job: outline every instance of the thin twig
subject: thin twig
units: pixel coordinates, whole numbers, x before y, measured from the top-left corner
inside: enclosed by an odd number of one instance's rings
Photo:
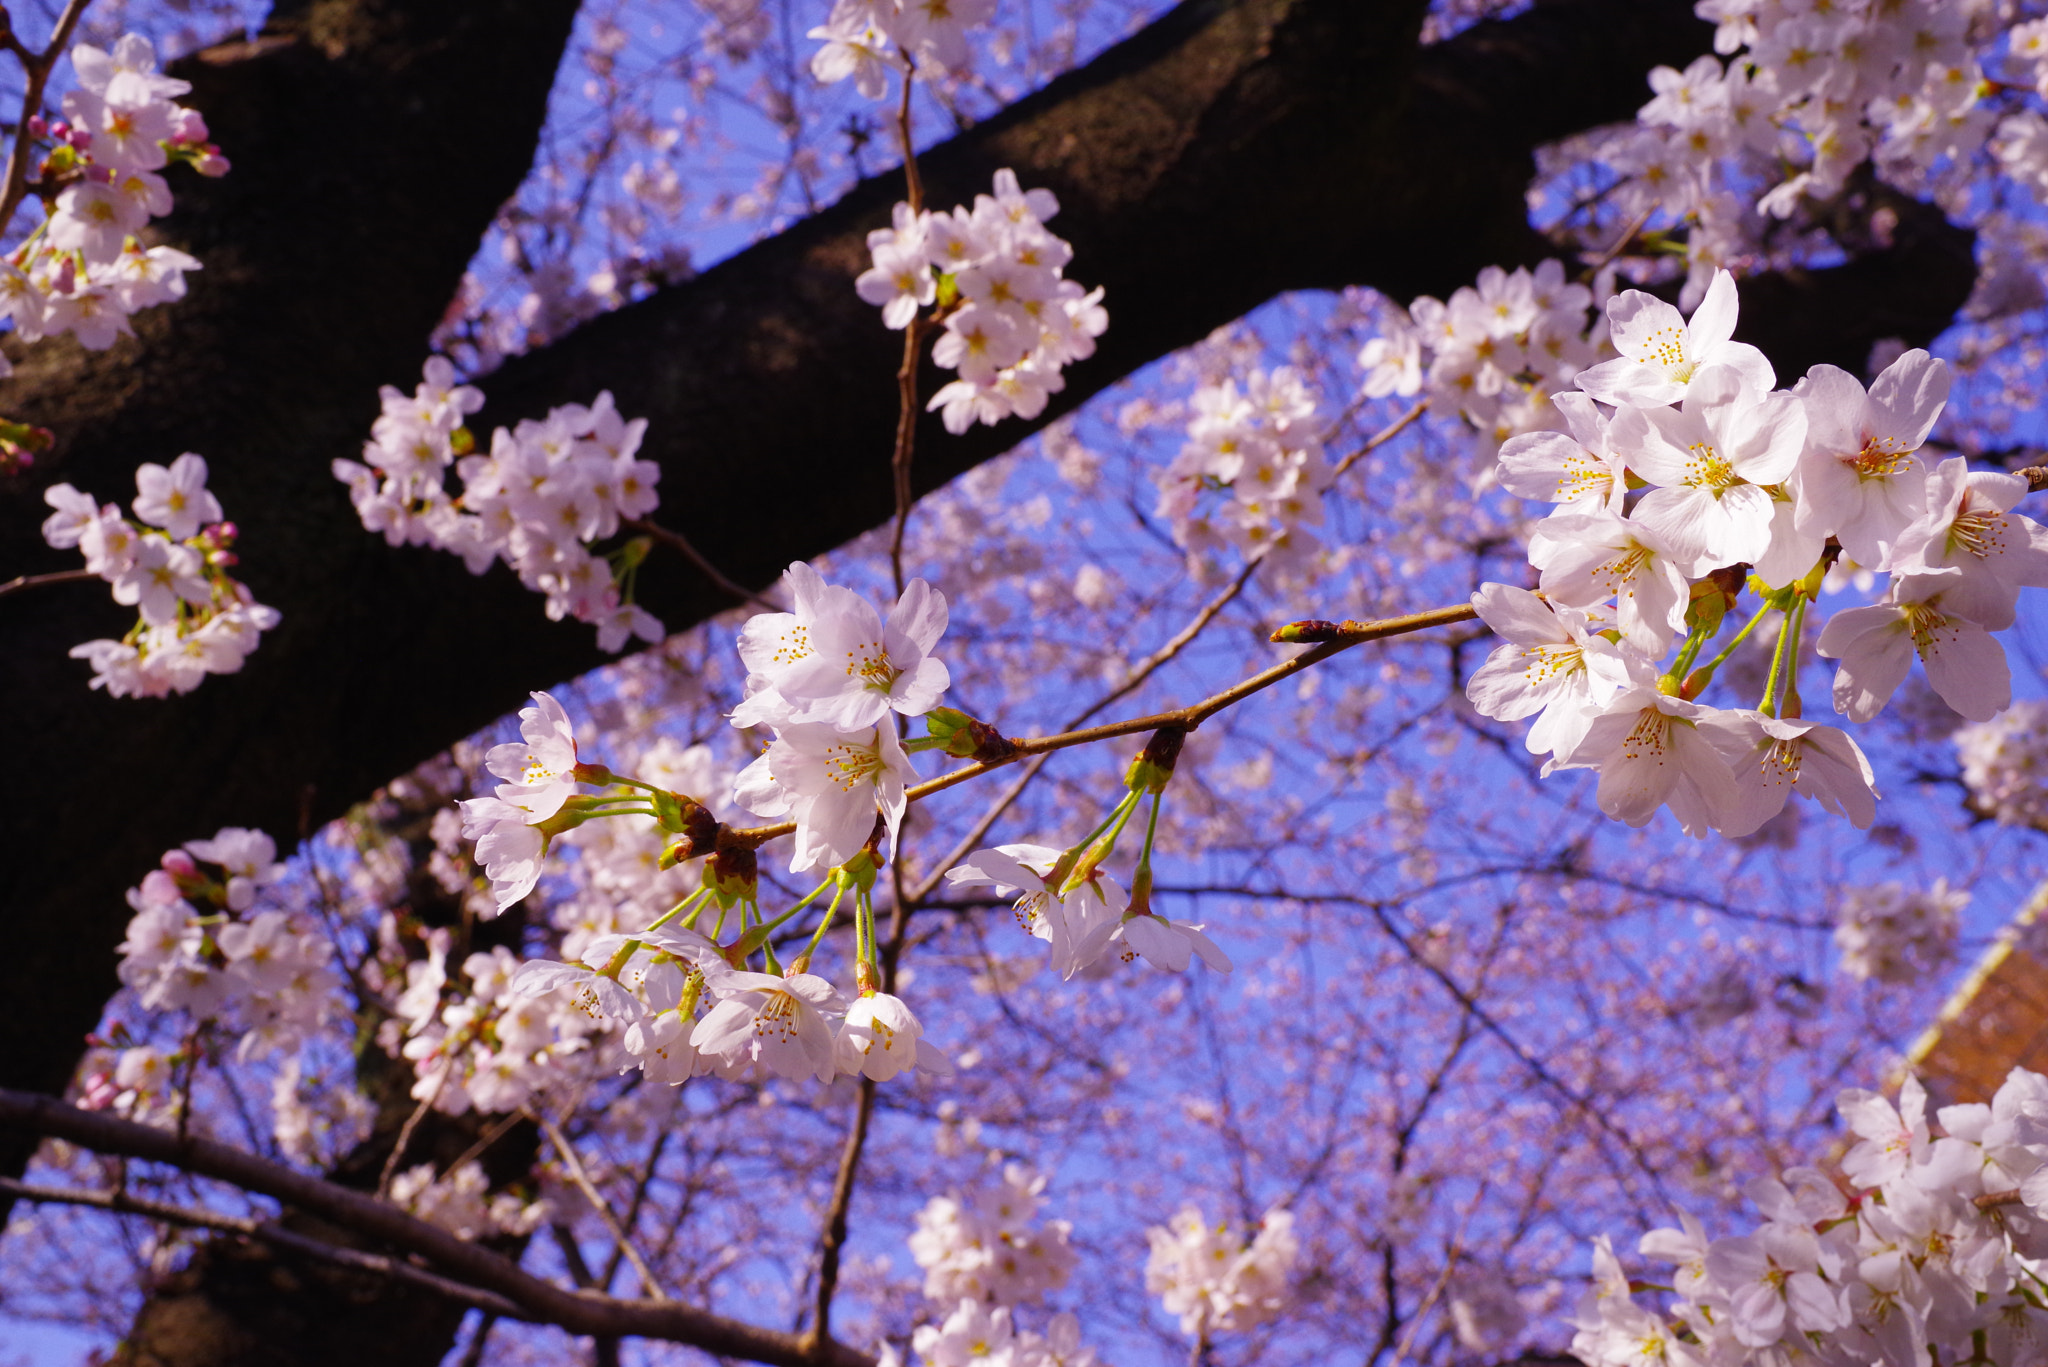
[[[1370,622],[1345,622],[1304,653],[1249,677],[1200,702],[1172,710],[1048,736],[1010,739],[1011,752],[1002,757],[974,763],[907,789],[906,798],[915,802],[1023,758],[1108,739],[1166,728],[1192,731],[1214,714],[1360,643],[1475,619],[1477,611],[1469,602]],[[732,831],[732,837],[754,846],[796,830],[794,821]]]
[[[26,173],[34,140],[30,120],[41,111],[44,92],[56,61],[91,0],[69,0],[54,30],[49,45],[39,54],[28,58],[18,43],[12,44],[14,52],[23,57],[25,81],[21,112],[14,143],[9,153],[3,180],[0,180],[0,227],[10,223],[26,192]]]
[[[632,1244],[602,1195],[588,1177],[572,1145],[553,1120],[542,1116],[537,1117],[542,1128],[562,1159],[573,1181],[591,1204],[636,1272],[647,1296],[656,1302],[666,1302],[670,1299],[660,1286],[652,1271]]]
[[[900,597],[904,591],[903,548],[913,499],[911,475],[918,408],[917,378],[926,323],[921,315],[913,315],[906,327],[903,354],[898,373],[899,412],[891,464],[895,509],[890,555],[896,593]],[[901,97],[895,119],[906,179],[907,203],[913,214],[923,213],[924,195],[912,134],[911,103],[916,67],[906,56]]]
[[[1221,611],[1241,593],[1263,563],[1265,555],[1264,550],[1250,558],[1232,582],[1201,608],[1190,622],[1137,667],[1129,672],[1120,684],[1070,721],[1065,729],[1071,730],[1135,690],[1193,641]]]
[[[1589,1098],[1556,1074],[1517,1039],[1511,1032],[1447,971],[1410,941],[1395,923],[1383,905],[1356,898],[1351,904],[1363,906],[1412,963],[1431,977],[1490,1034],[1509,1050],[1523,1068],[1615,1140],[1661,1193],[1664,1183],[1635,1140]]]
[[[1609,264],[1618,257],[1635,238],[1658,207],[1657,203],[1653,202],[1640,211],[1613,242],[1591,261],[1584,264],[1581,277],[1589,283]]]
[[[657,1135],[646,1160],[636,1178],[633,1194],[622,1222],[623,1228],[630,1237],[636,1227],[639,1216],[657,1170],[658,1163],[672,1135],[672,1131],[664,1129]],[[625,1243],[616,1245],[608,1260],[598,1289],[608,1292],[624,1255]],[[656,1260],[662,1256],[657,1252]]]
[[[782,612],[783,608],[762,595],[740,585],[724,574],[695,548],[693,544],[681,533],[647,519],[622,519],[623,525],[645,533],[680,553],[719,589],[729,595],[744,602],[751,602],[771,612]]]
[[[1430,400],[1424,399],[1418,401],[1399,417],[1368,440],[1356,450],[1346,455],[1333,470],[1330,478],[1333,483],[1366,455],[1390,441],[1419,419],[1428,408]]]
[[[1263,553],[1248,561],[1234,581],[1199,610],[1190,623],[1137,667],[1118,686],[1069,720],[1062,729],[1069,732],[1115,701],[1129,694],[1192,643],[1220,612],[1244,590],[1264,560]],[[972,829],[954,848],[946,860],[918,885],[910,900],[912,906],[920,905],[935,890],[944,873],[977,847],[1004,812],[1018,799],[1044,766],[1048,756],[1035,756],[1015,782],[988,807]],[[1330,476],[1332,483],[1364,456],[1388,442],[1417,420],[1427,408],[1428,400],[1422,400],[1343,459]],[[1336,427],[1349,418],[1350,409]]]
[[[808,1337],[820,1346],[829,1341],[831,1310],[839,1273],[841,1254],[848,1234],[848,1211],[872,1111],[876,1083],[865,1075],[860,1078],[859,1094],[853,1119],[842,1152],[820,1244],[820,1261],[812,1327]]]
[[[494,1312],[485,1312],[481,1318],[472,1338],[457,1363],[457,1367],[480,1367],[487,1341],[500,1316]]]
[[[502,1117],[490,1126],[455,1160],[446,1167],[445,1172],[452,1174],[458,1171],[467,1163],[477,1158],[516,1124],[526,1117],[514,1111]]]
[[[0,596],[44,585],[92,580],[100,577],[92,571],[82,568],[34,575],[22,575],[0,584]]]
[[[1464,1212],[1446,1257],[1444,1268],[1409,1318],[1407,1330],[1394,1352],[1391,1367],[1401,1367],[1408,1359],[1421,1328],[1430,1310],[1449,1285],[1463,1252],[1463,1244],[1470,1219],[1485,1194],[1485,1183]]]
[[[381,1171],[376,1194],[381,1199],[388,1198],[391,1184],[418,1126],[440,1097],[456,1063],[455,1051],[465,1045],[468,1026],[448,1042],[441,1072],[429,1094],[420,1100],[403,1125]]]

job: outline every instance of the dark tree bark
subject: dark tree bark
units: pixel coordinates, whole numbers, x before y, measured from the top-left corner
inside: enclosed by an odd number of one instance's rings
[[[101,585],[73,585],[0,602],[0,689],[15,711],[15,763],[33,785],[33,802],[10,804],[9,944],[0,986],[38,1007],[15,1017],[0,1084],[59,1090],[114,981],[112,948],[128,915],[119,894],[168,846],[228,823],[262,825],[286,840],[541,688],[598,662],[587,626],[545,623],[537,600],[501,571],[473,580],[446,554],[389,548],[360,529],[327,463],[355,451],[375,414],[378,383],[407,383],[490,213],[521,177],[569,19],[569,0],[475,0],[409,8],[392,0],[330,0],[281,19],[258,42],[204,53],[181,70],[237,168],[224,182],[185,185],[165,235],[206,261],[187,302],[139,318],[137,338],[97,357],[58,347],[33,351],[1,399],[10,411],[59,430],[60,447],[31,480],[0,495],[0,563],[29,572],[72,564],[34,539],[40,487],[63,478],[104,498],[125,497],[135,463],[195,448],[210,458],[227,512],[243,524],[244,577],[285,619],[243,670],[178,700],[111,700],[89,692],[68,647],[122,626]],[[1488,263],[1534,262],[1553,248],[1527,225],[1523,195],[1539,143],[1633,114],[1652,64],[1682,65],[1709,45],[1688,0],[1556,0],[1425,49],[1415,43],[1423,0],[1189,0],[1150,28],[923,159],[935,203],[967,200],[1003,165],[1059,194],[1077,280],[1107,286],[1113,326],[1045,419],[1284,290],[1367,283],[1400,298],[1455,288]],[[626,413],[652,418],[646,451],[664,465],[662,514],[742,582],[764,583],[790,559],[829,548],[886,517],[896,339],[851,292],[867,230],[884,222],[901,180],[888,175],[698,278],[602,319],[491,377],[485,425],[613,389]],[[1009,423],[954,439],[927,421],[919,430],[918,488],[927,489],[1012,445],[1037,424]],[[643,572],[643,599],[677,630],[729,604],[683,564],[668,560]],[[1898,318],[1845,317],[1816,347],[1859,361],[1874,337],[1909,330]],[[1951,289],[1913,324],[1930,337],[1963,302]],[[1880,279],[1900,266],[1882,251],[1850,265]],[[27,1152],[20,1137],[0,1136],[12,1168]]]

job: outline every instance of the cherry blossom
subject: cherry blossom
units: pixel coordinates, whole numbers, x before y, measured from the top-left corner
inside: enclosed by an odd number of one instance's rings
[[[1808,440],[1799,470],[1801,526],[1839,538],[1846,553],[1860,563],[1885,569],[1903,532],[1925,511],[1925,470],[1916,454],[1942,410],[1949,388],[1949,367],[1916,348],[1903,353],[1873,383],[1867,395],[1855,377],[1833,366],[1816,365],[1795,388],[1808,414]]]
[[[892,727],[885,724],[844,732],[820,723],[792,723],[781,727],[767,751],[736,778],[734,796],[742,806],[764,817],[791,815],[798,826],[791,863],[793,873],[845,863],[867,843],[879,813],[893,842],[907,804],[905,790],[917,776]]]
[[[735,970],[706,981],[717,1002],[695,1026],[689,1040],[691,1047],[735,1065],[755,1063],[766,1073],[792,1079],[811,1077],[828,1082],[840,1071],[832,1019],[845,1015],[849,1006],[829,981],[816,975],[798,972],[783,976]]]
[[[1609,337],[1619,356],[1579,372],[1577,385],[1597,400],[1630,411],[1678,403],[1687,396],[1700,370],[1721,365],[1735,371],[1741,386],[1760,394],[1774,390],[1777,379],[1767,359],[1755,347],[1732,340],[1737,318],[1737,290],[1732,276],[1727,271],[1718,271],[1689,321],[1674,306],[1641,291],[1624,291],[1608,303]]]
[[[923,1026],[902,999],[886,993],[866,992],[857,997],[847,1009],[834,1045],[838,1071],[848,1075],[863,1075],[876,1081],[885,1081],[913,1068],[942,1077],[952,1075],[953,1065],[940,1050],[923,1039]]]

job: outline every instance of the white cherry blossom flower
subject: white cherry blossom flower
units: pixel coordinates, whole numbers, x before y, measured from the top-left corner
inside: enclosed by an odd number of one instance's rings
[[[707,978],[706,988],[718,1001],[691,1031],[690,1046],[738,1067],[752,1061],[767,1072],[784,1078],[829,1081],[837,1074],[834,1031],[828,1017],[843,1015],[848,1007],[830,981],[809,973],[793,973],[783,977],[753,972],[733,971]]]
[[[734,799],[746,809],[764,817],[791,816],[798,825],[790,864],[793,872],[836,866],[852,858],[868,842],[879,809],[892,843],[907,805],[906,788],[917,776],[892,726],[884,724],[847,732],[817,723],[793,723],[781,727],[768,750],[735,779]]]
[[[1551,602],[1582,609],[1596,608],[1615,600],[1618,627],[1629,644],[1650,658],[1661,658],[1675,637],[1683,634],[1689,588],[1669,545],[1658,532],[1609,512],[1555,514],[1538,524],[1529,541],[1529,560],[1540,572],[1540,588]]]
[[[946,1055],[923,1038],[923,1028],[916,1015],[900,998],[887,993],[867,992],[856,998],[846,1011],[835,1044],[838,1071],[849,1076],[860,1075],[883,1082],[913,1068],[942,1077],[953,1075],[954,1067]]]
[[[182,541],[195,535],[203,525],[221,521],[224,513],[216,497],[205,488],[209,472],[203,458],[191,452],[178,457],[168,468],[144,462],[135,472],[138,495],[131,506],[139,520],[161,528],[173,539]]]
[[[1921,659],[1930,684],[1949,706],[1971,721],[1987,721],[2011,702],[2011,673],[2002,647],[1980,623],[1949,607],[1952,578],[1930,575],[1898,579],[1879,604],[1837,612],[1822,631],[1816,647],[1820,656],[1841,660],[1833,686],[1834,708],[1855,722],[1867,722],[1881,711],[1905,677],[1915,654]]]
[[[1904,353],[1881,373],[1866,393],[1857,378],[1831,365],[1815,365],[1793,390],[1803,401],[1808,418],[1807,439],[1798,474],[1798,521],[1803,530],[1838,537],[1846,554],[1860,564],[1889,569],[1892,550],[1925,509],[1926,471],[1916,454],[1945,404],[1951,378],[1946,364],[1917,348]]]
[[[1925,513],[1900,534],[1891,568],[1898,574],[1941,577],[1947,606],[1996,631],[2012,624],[2019,587],[2048,587],[2048,528],[2010,510],[2029,492],[2027,482],[2017,476],[1988,471],[1970,471],[1964,457],[1944,459],[1925,482]]]
[[[901,69],[901,59],[890,49],[888,36],[875,25],[873,7],[864,0],[837,0],[826,24],[809,30],[806,36],[825,44],[812,56],[811,69],[816,79],[828,85],[852,77],[862,97],[877,101],[887,94],[890,71]]]
[[[851,732],[876,724],[892,710],[918,716],[934,707],[950,681],[945,665],[929,655],[947,626],[946,598],[922,579],[912,580],[885,622],[865,599],[850,589],[828,583],[810,565],[795,561],[785,573],[784,584],[793,605],[792,612],[755,614],[740,631],[739,652],[749,671],[749,696],[730,716],[735,726],[805,722],[825,723]]]
[[[138,607],[144,621],[154,627],[176,622],[180,602],[206,606],[212,601],[212,588],[204,574],[204,562],[197,551],[152,532],[138,539],[130,561],[112,577],[112,595],[116,603]]]
[[[900,331],[935,298],[936,280],[926,256],[923,218],[903,202],[895,205],[893,228],[873,230],[866,239],[874,265],[856,279],[856,291],[864,301],[882,308],[884,325]],[[823,31],[813,30],[812,37]]]
[[[1739,800],[1720,829],[1727,836],[1749,835],[1782,811],[1793,790],[1800,792],[1831,813],[1846,817],[1859,829],[1869,829],[1875,815],[1874,771],[1853,738],[1840,729],[1804,720],[1767,716],[1755,710],[1719,711],[1701,719],[1700,728],[1728,760],[1736,781]]]
[[[1621,513],[1626,492],[1625,461],[1611,449],[1610,424],[1586,394],[1568,391],[1554,396],[1555,406],[1565,417],[1570,432],[1542,431],[1516,435],[1502,445],[1499,456],[1502,486],[1520,497],[1560,504],[1574,511]]]
[[[498,799],[525,809],[531,822],[543,821],[557,814],[568,799],[576,794],[578,781],[574,773],[578,764],[574,727],[560,703],[544,691],[531,693],[534,706],[520,710],[522,740],[493,747],[486,756],[486,768],[503,780],[494,790]]]
[[[1726,270],[1717,271],[1689,323],[1673,306],[1642,291],[1626,290],[1607,303],[1611,342],[1620,356],[1579,373],[1577,386],[1595,399],[1621,408],[1662,406],[1680,402],[1700,369],[1718,364],[1734,368],[1753,391],[1764,394],[1775,388],[1776,377],[1765,356],[1753,346],[1732,341],[1738,310],[1736,283]]]
[[[1683,396],[1683,408],[1623,409],[1615,417],[1608,437],[1634,472],[1656,487],[1642,497],[1630,520],[1661,535],[1683,572],[1693,576],[1723,565],[1757,562],[1770,546],[1774,500],[1765,488],[1792,475],[1805,439],[1805,410],[1794,396],[1753,389],[1747,377],[1728,365],[1714,364],[1699,368]]]
[[[496,915],[528,895],[538,883],[547,837],[531,823],[531,812],[493,797],[464,800],[460,805],[463,820],[462,835],[475,843],[477,858],[490,882]]]
[[[1583,740],[1561,767],[1595,767],[1600,774],[1596,801],[1609,816],[1636,828],[1646,825],[1660,807],[1668,805],[1688,835],[1701,836],[1731,819],[1739,807],[1739,790],[1726,760],[1699,726],[1714,711],[1640,685],[1616,697],[1590,725]]]
[[[1467,695],[1479,713],[1506,722],[1541,713],[1525,741],[1531,754],[1570,753],[1582,737],[1595,711],[1632,682],[1628,664],[1617,645],[1590,633],[1590,620],[1584,612],[1568,607],[1553,608],[1531,592],[1506,585],[1488,583],[1471,597],[1481,619],[1508,643],[1495,649],[1467,684]]]
[[[1234,967],[1226,954],[1205,934],[1203,925],[1170,920],[1153,914],[1126,915],[1112,938],[1120,940],[1131,950],[1145,958],[1152,966],[1170,972],[1181,972],[1187,969],[1193,957],[1198,956],[1214,971],[1228,973]]]
[[[978,851],[945,875],[953,886],[993,885],[999,894],[1014,890],[1021,894],[1015,908],[1019,926],[1050,944],[1050,965],[1067,981],[1099,960],[1119,928],[1127,897],[1121,888],[1099,870],[1063,896],[1047,879],[1060,860],[1061,850],[1027,844],[1011,844]]]
[[[1838,1111],[1860,1141],[1842,1159],[1843,1173],[1860,1188],[1887,1187],[1905,1175],[1926,1156],[1930,1138],[1925,1116],[1926,1094],[1918,1079],[1909,1074],[1901,1085],[1898,1108],[1878,1093],[1857,1089],[1843,1090],[1838,1099]]]

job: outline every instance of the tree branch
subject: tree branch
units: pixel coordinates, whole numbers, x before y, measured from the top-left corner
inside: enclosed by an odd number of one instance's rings
[[[829,1340],[814,1353],[802,1336],[765,1329],[678,1303],[619,1299],[585,1291],[571,1291],[530,1275],[509,1259],[416,1218],[385,1202],[205,1138],[187,1137],[68,1105],[59,1099],[0,1088],[0,1130],[22,1135],[59,1138],[93,1151],[164,1163],[262,1195],[384,1244],[427,1259],[464,1287],[499,1297],[517,1308],[517,1318],[556,1325],[576,1334],[610,1337],[638,1336],[688,1344],[711,1353],[784,1367],[874,1367],[870,1356]]]

